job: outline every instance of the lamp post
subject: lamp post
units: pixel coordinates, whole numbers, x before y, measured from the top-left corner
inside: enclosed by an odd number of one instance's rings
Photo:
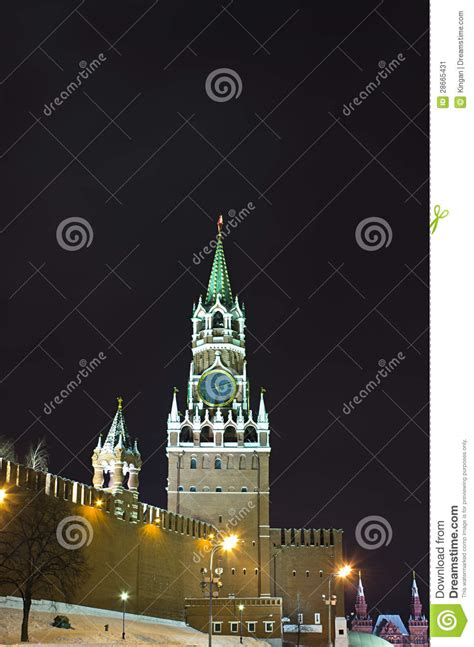
[[[240,644],[243,644],[243,616],[244,606],[242,603],[238,605],[238,608],[240,612]]]
[[[213,570],[213,559],[216,552],[222,550],[228,552],[234,549],[238,542],[238,537],[234,535],[229,535],[220,542],[215,544],[212,548],[210,553],[209,574],[209,615],[208,638],[208,643],[209,647],[212,647],[212,634],[213,612]]]
[[[125,606],[127,599],[128,601],[129,594],[126,592],[122,592],[120,596],[120,598],[122,601],[122,639],[125,640]]]
[[[328,593],[327,597],[323,593],[322,597],[325,603],[328,607],[328,647],[333,647],[332,634],[332,607],[336,605],[337,601],[337,596],[331,593],[331,589],[332,579],[335,577],[346,578],[350,574],[352,569],[349,565],[344,565],[346,566],[341,567],[338,571],[333,573],[329,573],[328,578]],[[321,576],[324,571],[320,571]]]

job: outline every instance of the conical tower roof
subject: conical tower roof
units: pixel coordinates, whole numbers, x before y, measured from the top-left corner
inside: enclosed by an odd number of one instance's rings
[[[102,450],[113,452],[117,445],[132,452],[133,452],[133,444],[128,432],[122,407],[122,398],[118,396],[118,407],[110,428],[103,445]]]
[[[223,219],[220,215],[217,224],[218,228],[217,243],[210,277],[205,301],[205,305],[209,306],[215,303],[218,294],[220,294],[222,304],[228,308],[231,308],[233,304],[232,297],[232,292],[226,264],[222,239],[222,233]]]

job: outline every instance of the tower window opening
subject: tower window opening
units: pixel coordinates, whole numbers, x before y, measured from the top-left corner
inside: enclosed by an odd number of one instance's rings
[[[309,577],[310,575],[310,571],[308,570],[306,570],[306,577]]]
[[[179,486],[178,487],[178,491],[180,492],[184,491],[184,487],[181,485]]]
[[[200,442],[213,442],[213,432],[211,427],[207,426],[206,426],[201,429],[200,436]]]
[[[196,486],[191,486],[190,488],[190,492],[195,492],[197,491]]]
[[[255,575],[258,575],[258,568],[255,568]]]
[[[223,518],[222,515],[219,515],[219,523],[222,523]]]
[[[221,486],[217,486],[216,488],[216,492],[222,492],[222,488]]]
[[[216,457],[215,462],[215,466],[214,464],[215,469],[222,469],[222,461],[220,457]]]
[[[244,442],[255,443],[258,441],[257,433],[255,427],[251,426],[249,426],[245,429],[244,436]]]
[[[196,457],[192,457],[190,463],[190,469],[197,469],[197,459]]]
[[[296,574],[296,570],[293,570],[292,573],[292,574],[295,578]]]
[[[231,574],[234,575],[235,575],[235,568],[232,568],[231,570]]]
[[[237,435],[235,427],[231,425],[225,428],[224,435],[224,442],[227,443],[237,443]]]
[[[256,544],[256,542],[254,541],[252,541],[252,546],[255,546]]]
[[[248,490],[249,489],[245,486],[244,485],[241,489],[241,492],[247,492]]]
[[[222,312],[218,312],[214,315],[213,320],[213,327],[217,327],[221,328],[224,327],[224,320]]]
[[[180,436],[180,442],[193,442],[193,435],[192,430],[190,427],[186,426],[181,429]]]
[[[243,568],[243,575],[246,575],[247,573],[247,569],[245,568]]]

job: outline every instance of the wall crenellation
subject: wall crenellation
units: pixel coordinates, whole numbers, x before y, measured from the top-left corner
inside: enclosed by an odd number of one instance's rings
[[[124,490],[119,494],[113,494],[82,483],[49,473],[37,471],[22,465],[0,458],[0,485],[15,486],[38,492],[42,490],[49,496],[86,506],[99,507],[103,512],[111,514],[128,523],[154,524],[169,532],[174,532],[200,539],[207,538],[210,533],[216,533],[217,529],[209,523],[171,512],[149,504],[138,501],[132,492]]]

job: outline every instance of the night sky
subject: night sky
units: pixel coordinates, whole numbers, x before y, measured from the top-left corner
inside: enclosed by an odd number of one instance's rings
[[[34,1],[9,3],[2,22],[2,156],[3,302],[8,316],[2,337],[2,433],[15,439],[20,459],[31,441],[45,436],[50,454],[50,471],[91,483],[90,457],[99,433],[107,430],[119,395],[124,396],[129,433],[138,437],[142,457],[141,500],[166,506],[166,420],[175,384],[183,410],[189,366],[192,305],[207,286],[212,256],[197,264],[192,260],[216,234],[216,216],[254,204],[254,209],[224,241],[232,289],[246,305],[248,367],[255,410],[260,386],[265,386],[272,431],[271,524],[277,527],[343,527],[347,559],[362,570],[369,606],[406,617],[409,611],[411,570],[415,567],[425,611],[428,600],[428,216],[428,4],[424,2],[262,2],[102,1]],[[377,549],[362,548],[354,535],[359,520],[375,515],[383,517],[394,532],[388,544]],[[57,227],[67,218],[86,219],[94,233],[89,245],[70,252],[57,243]],[[206,93],[206,77],[219,68],[230,68],[242,81],[240,96],[217,102]],[[354,235],[360,221],[380,217],[388,224],[388,246],[363,250]],[[48,416],[43,409],[78,373],[80,360],[91,360],[102,352],[107,359]],[[343,407],[399,352],[406,358],[349,416]],[[104,61],[50,116],[43,109],[102,52]],[[400,53],[403,60],[347,117],[342,110]],[[349,586],[348,612],[354,602]]]

